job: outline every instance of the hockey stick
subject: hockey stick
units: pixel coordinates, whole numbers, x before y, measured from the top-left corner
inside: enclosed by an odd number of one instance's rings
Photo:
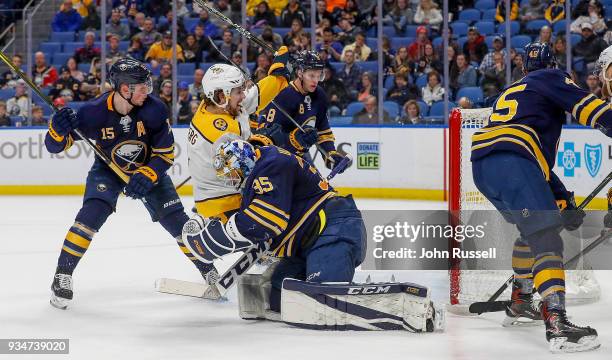
[[[190,180],[191,180],[191,176],[188,176],[187,178],[174,188],[176,189],[174,190],[177,190],[181,188],[183,186]]]
[[[469,313],[481,315],[484,312],[501,311],[499,303],[507,303],[504,301],[496,301],[499,296],[512,284],[513,276],[511,276],[486,302],[478,302],[472,303],[469,307]],[[595,197],[612,179],[612,171],[604,179],[581,203],[576,209],[583,210]],[[594,242],[569,261],[573,261],[586,253],[585,250],[593,248],[591,246],[596,242]],[[479,311],[483,309],[490,309],[492,310]]]
[[[48,106],[56,112],[59,110],[47,96],[43,94],[37,86],[16,66],[12,62],[1,50],[0,52],[0,59],[30,87]],[[72,131],[91,148],[98,157],[120,178],[127,184],[129,181],[129,177],[100,150],[87,138],[77,129],[73,129]]]

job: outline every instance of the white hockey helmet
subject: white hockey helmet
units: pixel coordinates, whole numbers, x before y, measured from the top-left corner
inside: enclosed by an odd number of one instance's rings
[[[598,75],[601,81],[608,92],[608,94],[612,94],[612,89],[610,89],[612,78],[608,78],[606,74],[609,66],[612,65],[612,46],[607,47],[600,55],[596,62],[594,71],[596,75]]]
[[[235,66],[224,64],[215,64],[208,69],[202,79],[202,87],[204,95],[216,105],[220,107],[224,108],[228,105],[230,96],[231,90],[238,87],[243,87],[245,83],[245,79],[242,71]],[[218,104],[214,98],[214,96],[217,90],[222,90],[227,101],[223,104]]]

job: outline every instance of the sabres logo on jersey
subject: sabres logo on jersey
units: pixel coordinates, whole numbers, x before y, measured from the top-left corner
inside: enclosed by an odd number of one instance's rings
[[[227,130],[228,126],[228,124],[224,119],[218,118],[213,121],[213,126],[217,129],[221,131],[223,131]]]
[[[112,161],[126,173],[133,173],[138,168],[144,165],[147,159],[147,147],[145,143],[135,140],[127,140],[115,146],[112,151]]]

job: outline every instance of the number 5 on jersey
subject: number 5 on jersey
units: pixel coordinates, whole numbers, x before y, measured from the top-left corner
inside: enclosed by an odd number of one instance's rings
[[[500,96],[496,102],[494,110],[490,118],[490,122],[505,122],[509,121],[516,115],[518,106],[518,100],[508,100],[507,97],[508,95],[525,90],[527,84],[519,84],[509,88]],[[499,112],[505,112],[506,108],[508,112],[504,114]]]

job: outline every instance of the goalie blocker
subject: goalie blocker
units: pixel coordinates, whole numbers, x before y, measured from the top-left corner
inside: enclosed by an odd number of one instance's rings
[[[445,323],[445,312],[443,308],[436,308],[430,298],[428,288],[410,283],[378,283],[368,284],[346,283],[314,283],[288,278],[283,281],[280,314],[269,309],[269,299],[271,287],[269,275],[272,271],[267,271],[263,274],[249,274],[241,277],[238,283],[238,296],[241,319],[265,319],[284,322],[302,328],[321,330],[404,330],[412,332],[424,332],[443,331]]]

